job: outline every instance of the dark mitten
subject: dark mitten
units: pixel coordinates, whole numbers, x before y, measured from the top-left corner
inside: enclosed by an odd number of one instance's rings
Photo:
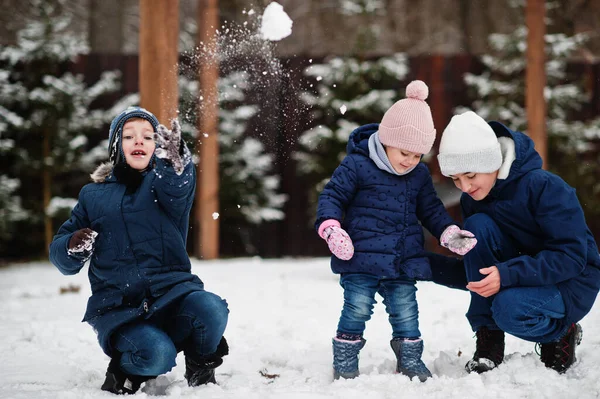
[[[190,162],[191,158],[189,151],[183,142],[181,136],[181,128],[177,119],[172,119],[171,124],[171,130],[167,129],[163,124],[159,125],[157,129],[157,148],[155,153],[158,158],[169,161],[178,175],[181,175],[186,165]]]
[[[94,231],[89,228],[85,228],[78,230],[74,233],[69,241],[68,248],[68,254],[73,255],[80,256],[86,258],[90,256],[93,250],[95,239],[98,233]]]

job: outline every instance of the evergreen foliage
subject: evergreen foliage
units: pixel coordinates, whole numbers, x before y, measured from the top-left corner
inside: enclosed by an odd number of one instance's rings
[[[69,65],[80,55],[88,53],[87,45],[68,30],[73,17],[63,0],[42,1],[36,0],[31,2],[32,6],[31,18],[18,33],[16,45],[0,47],[0,151],[3,181],[12,183],[4,187],[1,197],[10,190],[11,201],[0,200],[0,213],[7,215],[0,225],[0,235],[15,237],[21,231],[21,244],[30,240],[29,254],[41,252],[44,240],[39,237],[44,223],[53,230],[48,217],[53,215],[63,219],[70,209],[66,206],[61,213],[56,207],[62,204],[72,204],[72,201],[54,201],[53,209],[46,209],[50,203],[49,198],[64,196],[66,181],[71,173],[81,175],[81,171],[89,172],[97,159],[96,153],[88,140],[88,134],[101,128],[110,120],[111,112],[93,108],[93,102],[104,94],[114,92],[118,87],[119,73],[106,71],[98,81],[89,86],[82,76],[68,72]],[[4,245],[11,247],[10,241],[3,240]]]
[[[600,204],[597,200],[600,188],[597,178],[600,173],[600,119],[584,120],[585,114],[584,107],[590,96],[582,90],[583,81],[568,70],[568,62],[585,44],[588,36],[584,34],[570,34],[554,32],[552,22],[560,11],[555,2],[547,2],[547,12],[550,22],[547,26],[548,32],[545,37],[546,69],[547,81],[544,93],[547,110],[546,126],[548,137],[548,168],[562,177],[575,188],[588,217],[600,217]],[[488,41],[493,52],[483,56],[481,60],[485,66],[485,71],[481,75],[466,74],[464,78],[474,100],[470,108],[487,120],[498,120],[512,129],[527,133],[527,117],[525,108],[527,31],[523,9],[520,25],[509,34],[491,34]],[[459,108],[456,112],[464,112],[466,108]],[[523,7],[516,2],[515,7]]]

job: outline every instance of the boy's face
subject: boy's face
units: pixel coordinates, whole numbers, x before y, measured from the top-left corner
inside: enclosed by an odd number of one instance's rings
[[[479,201],[487,197],[487,196],[493,187],[497,179],[498,171],[490,173],[467,173],[450,176],[452,179],[456,187],[460,189],[464,193],[466,193],[471,196],[474,200]]]
[[[389,160],[392,166],[397,173],[403,173],[412,168],[418,164],[423,154],[416,153],[394,147],[386,146],[385,150]]]
[[[132,168],[140,171],[146,169],[155,150],[154,131],[153,126],[147,120],[139,118],[134,118],[126,122],[123,127],[122,136],[122,148],[127,164]]]

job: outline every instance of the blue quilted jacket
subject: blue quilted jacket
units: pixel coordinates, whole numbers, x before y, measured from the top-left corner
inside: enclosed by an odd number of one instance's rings
[[[454,223],[435,192],[430,173],[425,164],[419,163],[415,169],[406,175],[400,176],[379,169],[369,156],[368,138],[378,130],[378,124],[369,124],[360,127],[351,133],[347,147],[347,155],[336,170],[320,195],[318,204],[316,224],[317,231],[322,222],[328,219],[338,220],[351,237],[355,249],[354,256],[348,261],[341,260],[334,256],[331,257],[331,266],[334,273],[368,273],[384,278],[396,278],[405,275],[411,278],[427,279],[431,277],[431,268],[424,249],[424,238],[422,226],[426,227],[438,240],[445,228]]]
[[[61,226],[50,245],[50,261],[65,275],[77,274],[84,265],[83,259],[67,254],[68,243],[74,232],[83,228],[90,228],[98,233],[90,261],[88,274],[92,292],[83,321],[89,322],[97,333],[99,342],[106,354],[111,355],[110,336],[118,327],[137,319],[149,318],[174,301],[194,291],[203,290],[203,282],[191,272],[191,265],[186,250],[189,215],[194,196],[195,182],[194,166],[192,162],[187,165],[182,175],[178,176],[170,165],[157,158],[155,168],[145,173],[142,183],[134,192],[130,192],[114,176],[111,164],[103,164],[95,173],[95,182],[84,186],[79,195],[79,201],[72,211],[71,218]]]

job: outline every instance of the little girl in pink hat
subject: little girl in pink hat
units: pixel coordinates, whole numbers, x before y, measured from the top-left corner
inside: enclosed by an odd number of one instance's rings
[[[331,266],[334,273],[340,274],[340,283],[344,290],[344,303],[333,344],[333,364],[334,378],[353,378],[359,375],[358,354],[367,341],[363,337],[366,322],[371,318],[376,293],[381,294],[392,328],[391,347],[397,358],[396,371],[411,378],[416,377],[423,381],[432,375],[421,359],[423,348],[418,322],[418,310],[415,293],[417,279],[431,279],[433,270],[445,270],[461,260],[425,252],[422,227],[427,228],[445,247],[462,256],[476,245],[476,240],[470,232],[460,229],[447,213],[434,188],[429,170],[420,158],[431,150],[436,134],[430,109],[425,100],[428,95],[428,88],[424,82],[416,80],[406,87],[406,97],[389,108],[380,123],[367,124],[356,129],[350,134],[346,155],[319,197],[316,222],[317,233],[326,241],[332,253]]]

